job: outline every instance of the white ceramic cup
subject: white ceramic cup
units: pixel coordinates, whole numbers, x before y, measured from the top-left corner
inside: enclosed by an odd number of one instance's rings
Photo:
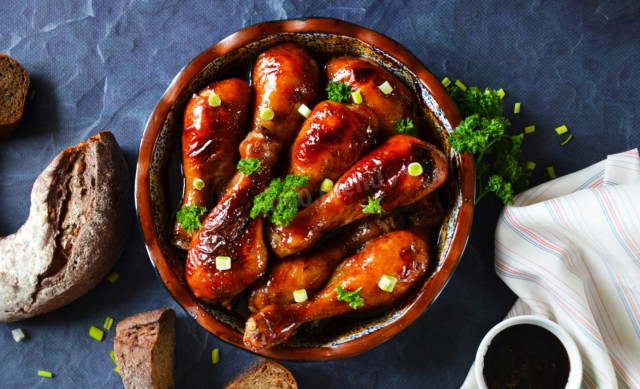
[[[484,363],[484,357],[492,341],[498,333],[509,327],[520,324],[530,324],[537,325],[549,331],[558,338],[566,350],[569,360],[570,366],[570,370],[566,389],[576,389],[580,387],[582,380],[582,363],[579,351],[575,343],[569,334],[557,324],[541,316],[525,315],[523,316],[518,316],[502,321],[495,326],[486,334],[481,343],[476,354],[475,363],[475,376],[479,388],[484,389],[488,389],[483,375]]]

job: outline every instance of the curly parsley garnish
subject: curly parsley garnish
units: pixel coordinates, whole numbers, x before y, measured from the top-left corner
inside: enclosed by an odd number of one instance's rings
[[[237,169],[245,175],[248,176],[259,169],[260,165],[260,161],[258,159],[254,158],[244,158],[239,161],[237,165]]]
[[[336,288],[337,298],[339,301],[343,301],[348,302],[350,307],[354,310],[361,306],[364,306],[364,300],[360,294],[361,287],[354,291],[345,291],[340,284]]]
[[[514,194],[528,187],[530,172],[526,167],[525,163],[518,161],[521,151],[521,146],[524,134],[514,135],[505,134],[505,129],[511,124],[503,115],[502,100],[497,91],[487,88],[483,91],[475,87],[469,87],[466,92],[452,84],[448,90],[459,109],[464,119],[451,135],[450,144],[454,150],[464,153],[470,153],[474,155],[476,167],[477,191],[476,203],[489,192],[493,192],[506,204],[513,203]]]
[[[297,213],[299,204],[298,195],[296,188],[304,186],[310,178],[308,176],[288,175],[284,181],[279,178],[271,180],[268,187],[265,191],[254,198],[253,206],[250,215],[253,219],[261,213],[270,218],[271,222],[279,226],[288,226],[291,222]]]
[[[328,95],[328,99],[332,101],[340,103],[340,102],[349,100],[349,97],[353,92],[352,88],[348,84],[341,82],[329,82],[326,88]]]
[[[383,198],[379,198],[375,200],[370,197],[368,197],[368,202],[367,204],[363,204],[360,206],[364,209],[362,209],[362,212],[366,214],[377,213],[383,213],[384,211],[380,203],[382,199]]]
[[[200,216],[204,215],[206,208],[194,204],[188,207],[183,205],[181,209],[177,212],[176,217],[177,221],[181,224],[184,230],[190,233],[201,228]]]
[[[409,117],[406,117],[396,122],[394,127],[397,133],[402,134],[410,135],[413,136],[417,136],[417,130],[416,130],[412,121]]]

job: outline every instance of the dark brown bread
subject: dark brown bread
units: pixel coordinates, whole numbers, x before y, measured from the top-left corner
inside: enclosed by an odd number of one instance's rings
[[[126,389],[169,389],[174,388],[175,348],[175,324],[176,316],[174,310],[166,308],[137,314],[120,321],[117,326],[114,341],[114,352],[122,380]]]
[[[28,73],[21,64],[6,54],[0,53],[0,139],[10,137],[15,129],[22,116],[27,93],[30,81]]]
[[[231,381],[224,386],[224,389],[298,389],[297,383],[291,372],[281,364],[260,358],[250,364]]]
[[[105,277],[121,253],[130,227],[133,210],[132,192],[127,165],[114,137],[109,131],[104,131],[86,141],[62,151],[36,179],[31,194],[31,207],[28,219],[18,232],[6,237],[0,237],[0,322],[9,322],[27,318],[51,311],[67,304],[89,291]]]

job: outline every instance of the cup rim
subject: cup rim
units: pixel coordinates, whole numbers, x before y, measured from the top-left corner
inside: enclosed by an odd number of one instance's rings
[[[483,375],[484,361],[485,355],[492,341],[497,334],[510,327],[521,324],[531,324],[539,326],[549,331],[559,339],[566,351],[570,365],[569,375],[565,389],[575,389],[579,388],[582,382],[582,359],[578,348],[575,342],[568,332],[556,323],[542,316],[530,315],[520,315],[504,320],[493,327],[483,338],[476,352],[474,372],[477,384],[480,389],[488,389]]]

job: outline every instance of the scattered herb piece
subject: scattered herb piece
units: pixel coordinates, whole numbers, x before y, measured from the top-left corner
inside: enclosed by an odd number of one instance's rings
[[[329,82],[326,88],[328,95],[328,99],[335,102],[339,103],[343,101],[348,101],[349,96],[353,93],[352,88],[348,84],[341,82]]]
[[[264,120],[265,120],[269,121],[273,119],[275,115],[274,111],[270,108],[266,108],[260,111],[260,117]]]
[[[116,373],[120,374],[120,371],[118,367],[116,366],[114,369],[114,370]]]
[[[397,282],[397,278],[389,275],[383,275],[379,281],[378,285],[381,290],[388,292],[392,292]]]
[[[417,136],[417,130],[416,130],[412,121],[409,117],[406,117],[402,119],[395,123],[394,127],[397,133],[402,134],[410,135],[413,136]]]
[[[340,284],[336,288],[337,298],[339,301],[343,301],[348,302],[350,307],[355,310],[359,307],[364,305],[364,299],[360,295],[360,290],[363,288],[361,287],[354,291],[345,291]]]
[[[219,96],[215,93],[213,93],[209,95],[208,100],[209,105],[213,107],[217,107],[221,105],[221,100]]]
[[[247,157],[248,158],[243,158],[239,161],[237,165],[237,169],[245,175],[248,176],[250,175],[259,169],[260,165],[260,161],[259,159]]]
[[[110,283],[114,284],[120,277],[119,273],[118,273],[114,271],[110,273],[106,278]]]
[[[220,360],[219,350],[220,349],[216,348],[212,350],[212,364],[218,364]]]
[[[114,319],[110,317],[106,317],[103,327],[103,328],[107,330],[111,330],[114,320]]]
[[[503,116],[502,101],[498,92],[489,88],[482,91],[476,87],[471,87],[465,92],[457,84],[449,89],[450,93],[457,105],[464,119],[451,135],[450,142],[451,147],[458,152],[474,154],[476,168],[477,192],[476,203],[489,192],[493,192],[506,204],[511,204],[515,193],[528,187],[530,172],[518,159],[521,154],[521,146],[524,134],[509,135],[504,132],[511,123]]]
[[[378,88],[383,94],[388,95],[394,90],[388,81],[386,81],[379,85]]]
[[[561,144],[561,146],[564,146],[572,139],[573,135],[571,133]]]
[[[53,373],[49,371],[38,370],[38,376],[48,378],[53,378]]]
[[[384,211],[380,203],[382,199],[382,198],[375,199],[375,200],[370,197],[368,197],[368,202],[367,204],[363,204],[360,206],[364,209],[362,209],[362,212],[366,214],[377,213],[383,213]]]
[[[217,256],[215,259],[216,266],[217,270],[222,271],[223,271],[231,269],[231,258],[227,256]]]
[[[308,300],[308,295],[306,289],[297,289],[299,290],[294,290],[293,294],[294,300],[297,304],[298,303],[304,302]]]
[[[533,125],[529,125],[531,126],[526,126],[524,129],[525,134],[530,134],[534,132],[535,132],[535,126]]]
[[[553,179],[557,178],[555,171],[553,167],[554,166],[547,166],[546,169],[546,174],[549,179]]]
[[[89,330],[89,335],[96,340],[101,342],[103,340],[104,336],[104,331],[92,325]]]
[[[536,164],[537,163],[530,161],[526,161],[525,164],[526,168],[531,171],[535,170]]]
[[[26,336],[22,329],[18,328],[12,330],[12,336],[15,342],[20,342],[26,338]]]
[[[514,114],[519,114],[521,109],[521,104],[520,102],[516,102],[514,106]]]
[[[357,104],[361,104],[363,100],[361,93],[358,91],[351,93],[351,97],[354,103]]]
[[[459,80],[456,80],[455,85],[456,86],[464,92],[468,91],[467,90],[467,88],[465,84]]]
[[[111,351],[110,354],[110,356],[114,364],[117,365],[116,358],[115,360],[115,355],[114,351]]]
[[[504,98],[506,94],[504,90],[502,89],[504,88],[500,88],[497,92],[498,95],[501,99],[505,99]]]
[[[408,165],[408,172],[410,176],[420,176],[423,172],[424,170],[421,164],[417,162],[413,162]]]
[[[311,108],[310,110],[305,104],[301,104],[299,108],[298,107],[298,111],[303,117],[308,118],[311,112]]]
[[[190,232],[197,230],[201,227],[200,217],[206,212],[206,208],[194,204],[190,206],[183,205],[181,209],[177,212],[176,217],[177,221],[181,224],[185,231]]]
[[[557,127],[555,130],[558,135],[562,135],[568,132],[568,127],[567,129],[566,125],[564,125]]]
[[[448,88],[451,83],[451,80],[447,77],[445,77],[441,82],[446,89],[447,86]]]
[[[195,178],[193,182],[193,184],[196,190],[201,190],[205,187],[205,183],[202,179],[198,178]]]
[[[271,222],[279,226],[289,225],[297,213],[300,205],[296,188],[303,187],[309,179],[309,176],[287,175],[284,181],[279,178],[271,180],[268,187],[265,191],[254,198],[253,205],[250,215],[253,219],[261,213],[270,218]]]
[[[323,192],[327,192],[331,190],[334,184],[335,183],[331,180],[327,178],[325,178],[321,183],[320,190]]]

